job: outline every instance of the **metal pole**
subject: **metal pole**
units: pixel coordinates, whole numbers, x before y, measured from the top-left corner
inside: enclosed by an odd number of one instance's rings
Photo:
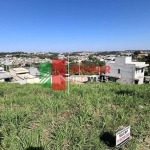
[[[80,74],[80,60],[79,62],[79,76]]]
[[[68,54],[68,95],[69,93],[69,52]]]

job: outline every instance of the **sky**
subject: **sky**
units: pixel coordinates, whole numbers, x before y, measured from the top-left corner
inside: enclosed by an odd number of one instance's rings
[[[150,49],[150,0],[0,0],[0,52],[11,52],[15,51],[34,52],[62,52],[85,51],[111,51],[134,50],[146,50]]]

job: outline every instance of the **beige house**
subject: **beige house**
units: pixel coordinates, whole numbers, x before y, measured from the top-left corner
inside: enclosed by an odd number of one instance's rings
[[[39,83],[39,78],[34,76],[34,75],[29,74],[29,70],[24,68],[11,68],[10,70],[10,74],[13,75],[13,81],[16,83],[24,84],[28,83],[32,83],[30,84],[35,83]]]
[[[19,75],[20,74],[24,74],[29,73],[29,70],[28,70],[24,68],[11,68],[10,71],[11,74],[15,76]]]

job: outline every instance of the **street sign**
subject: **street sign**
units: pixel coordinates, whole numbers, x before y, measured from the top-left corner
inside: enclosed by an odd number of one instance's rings
[[[116,146],[119,147],[125,144],[126,144],[130,137],[130,126],[129,126],[124,129],[116,133]]]

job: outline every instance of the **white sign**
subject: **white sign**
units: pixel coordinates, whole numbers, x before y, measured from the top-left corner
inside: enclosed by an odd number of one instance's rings
[[[129,126],[124,129],[116,133],[116,146],[120,144],[130,137],[130,126]]]

